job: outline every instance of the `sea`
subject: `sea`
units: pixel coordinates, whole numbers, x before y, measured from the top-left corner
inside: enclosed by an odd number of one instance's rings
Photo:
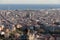
[[[47,9],[55,8],[54,9],[60,8],[60,5],[58,4],[0,4],[0,10],[17,10],[15,9],[24,10],[29,9],[34,10]]]

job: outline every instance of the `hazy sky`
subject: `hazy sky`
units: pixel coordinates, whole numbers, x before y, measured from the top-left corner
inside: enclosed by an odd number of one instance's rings
[[[0,4],[60,4],[60,0],[0,0]]]

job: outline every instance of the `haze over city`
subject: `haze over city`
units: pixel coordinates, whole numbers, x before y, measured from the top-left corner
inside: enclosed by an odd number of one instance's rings
[[[0,0],[0,4],[60,4],[60,0]]]

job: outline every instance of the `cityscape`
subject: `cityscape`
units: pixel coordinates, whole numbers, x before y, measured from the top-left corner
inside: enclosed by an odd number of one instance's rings
[[[0,10],[0,40],[60,40],[60,9],[41,9],[39,10]]]

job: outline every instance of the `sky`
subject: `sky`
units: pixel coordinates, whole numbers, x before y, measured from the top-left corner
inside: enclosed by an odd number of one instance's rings
[[[0,4],[60,4],[60,0],[0,0]]]

